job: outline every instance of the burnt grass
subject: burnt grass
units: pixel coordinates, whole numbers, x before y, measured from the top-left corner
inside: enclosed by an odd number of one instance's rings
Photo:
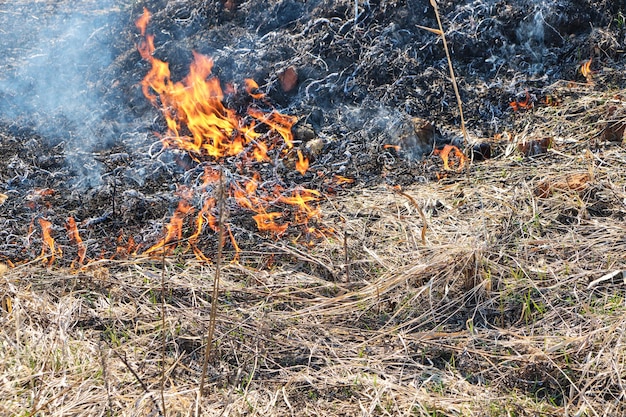
[[[468,135],[466,140],[442,42],[433,8],[426,1],[178,1],[17,2],[0,7],[0,43],[5,57],[0,75],[0,195],[0,284],[2,335],[0,374],[7,383],[0,390],[0,409],[11,415],[478,415],[620,415],[624,412],[623,359],[626,194],[624,170],[626,7],[619,2],[582,0],[441,2],[439,9],[461,97]],[[164,117],[142,94],[140,82],[150,68],[136,49],[142,39],[134,23],[145,7],[153,13],[147,31],[155,36],[155,56],[169,63],[174,82],[186,76],[194,51],[210,56],[226,94],[224,102],[245,120],[248,106],[295,116],[294,145],[312,162],[306,175],[294,171],[295,151],[274,156],[271,162],[244,165],[236,156],[215,160],[164,147],[160,139],[166,130]],[[257,231],[252,215],[228,196],[226,224],[242,252],[236,257],[232,239],[225,239],[215,345],[208,367],[206,394],[197,401],[218,247],[217,234],[206,227],[196,246],[214,262],[199,263],[184,244],[154,259],[142,254],[160,239],[186,188],[195,192],[190,201],[197,214],[206,198],[218,195],[218,188],[203,189],[202,176],[207,167],[223,169],[226,185],[259,175],[268,187],[318,190],[321,216],[309,225],[326,232],[317,235],[295,226],[279,236]],[[469,157],[465,168],[446,171],[436,150],[453,143]],[[78,248],[65,229],[72,216],[86,247],[86,262],[77,266]],[[58,253],[53,263],[39,221],[49,220]],[[266,97],[253,100],[241,87],[247,77],[255,80]],[[276,205],[291,223],[294,215],[288,207]],[[192,233],[192,217],[186,218],[184,236]],[[590,76],[580,70],[591,59]]]

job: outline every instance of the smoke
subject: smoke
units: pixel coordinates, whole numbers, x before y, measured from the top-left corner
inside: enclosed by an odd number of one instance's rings
[[[114,9],[111,1],[105,0],[96,5],[82,6],[85,10],[77,10],[82,2],[32,2],[22,6],[9,2],[0,5],[0,23],[3,27],[3,32],[0,36],[0,55],[4,58],[3,68],[0,72],[0,120],[5,124],[29,128],[35,131],[51,144],[62,144],[68,165],[79,186],[94,186],[99,185],[101,168],[91,155],[95,150],[108,146],[115,139],[111,129],[107,129],[106,113],[112,104],[103,100],[102,75],[113,59],[111,29],[119,13],[106,12]]]

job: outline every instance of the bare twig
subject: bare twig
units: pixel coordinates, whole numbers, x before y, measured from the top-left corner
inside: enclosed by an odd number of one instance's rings
[[[208,335],[205,353],[203,361],[199,392],[200,399],[203,394],[206,375],[209,357],[210,357],[216,323],[217,307],[222,258],[224,243],[224,222],[225,200],[225,187],[223,173],[223,168],[220,171],[220,185],[218,195],[219,214],[218,221],[218,243],[216,265],[213,287]]]
[[[449,50],[444,30],[441,21],[436,0],[430,0],[430,3],[434,10],[437,20],[439,27],[439,34],[441,37],[446,55],[449,66],[450,73],[454,91],[455,93],[460,114],[461,126],[462,133],[466,144],[469,143],[468,136],[466,129],[463,111],[462,106],[462,102],[459,91],[455,75]],[[431,29],[426,29],[433,32],[435,31]]]
[[[104,349],[103,350],[101,341],[98,345],[100,355],[102,372],[103,379],[105,387],[107,394],[107,406],[108,408],[106,412],[107,416],[110,417],[113,415],[113,408],[109,382],[108,377],[107,363],[106,361]]]
[[[164,395],[165,383],[165,377],[166,369],[165,365],[166,359],[166,345],[167,341],[165,313],[165,281],[166,271],[165,255],[166,251],[164,246],[162,253],[161,287],[161,310],[162,344],[162,355],[161,370],[160,393],[163,415],[166,417],[167,413]]]

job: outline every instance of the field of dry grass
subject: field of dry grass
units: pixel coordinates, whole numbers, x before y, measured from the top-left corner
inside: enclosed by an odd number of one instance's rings
[[[495,157],[437,181],[418,183],[404,189],[405,196],[386,186],[358,186],[341,195],[328,198],[322,206],[326,225],[335,229],[337,235],[308,248],[280,241],[241,254],[240,262],[225,262],[221,269],[214,348],[209,356],[204,396],[198,396],[210,311],[215,265],[201,265],[183,253],[162,259],[94,262],[80,270],[42,267],[39,260],[0,271],[0,414],[10,416],[107,416],[284,415],[493,416],[613,416],[626,414],[626,345],[623,336],[626,325],[626,182],[623,174],[626,154],[620,142],[607,142],[607,119],[624,111],[626,91],[596,92],[591,86],[557,86],[564,100],[558,107],[543,106],[517,116],[520,130],[500,137]],[[554,139],[546,154],[524,157],[521,143],[545,137]],[[415,203],[423,210],[426,220],[425,236],[423,222]]]

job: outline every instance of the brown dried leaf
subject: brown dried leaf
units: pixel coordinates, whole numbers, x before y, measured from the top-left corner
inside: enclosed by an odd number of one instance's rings
[[[604,141],[619,142],[623,141],[626,129],[626,122],[608,122],[605,127],[601,134],[601,139]]]
[[[278,75],[278,76],[282,90],[285,92],[290,92],[297,85],[298,79],[298,75],[296,70],[292,65],[287,68]]]
[[[549,197],[551,195],[555,192],[561,192],[574,191],[579,193],[587,189],[591,180],[591,175],[588,173],[574,173],[576,174],[571,174],[558,178],[547,179],[538,184],[536,188],[535,193],[538,197],[543,198]]]
[[[518,151],[527,157],[534,156],[546,153],[548,149],[552,147],[553,143],[553,139],[551,137],[547,137],[541,139],[533,140],[517,144]]]

